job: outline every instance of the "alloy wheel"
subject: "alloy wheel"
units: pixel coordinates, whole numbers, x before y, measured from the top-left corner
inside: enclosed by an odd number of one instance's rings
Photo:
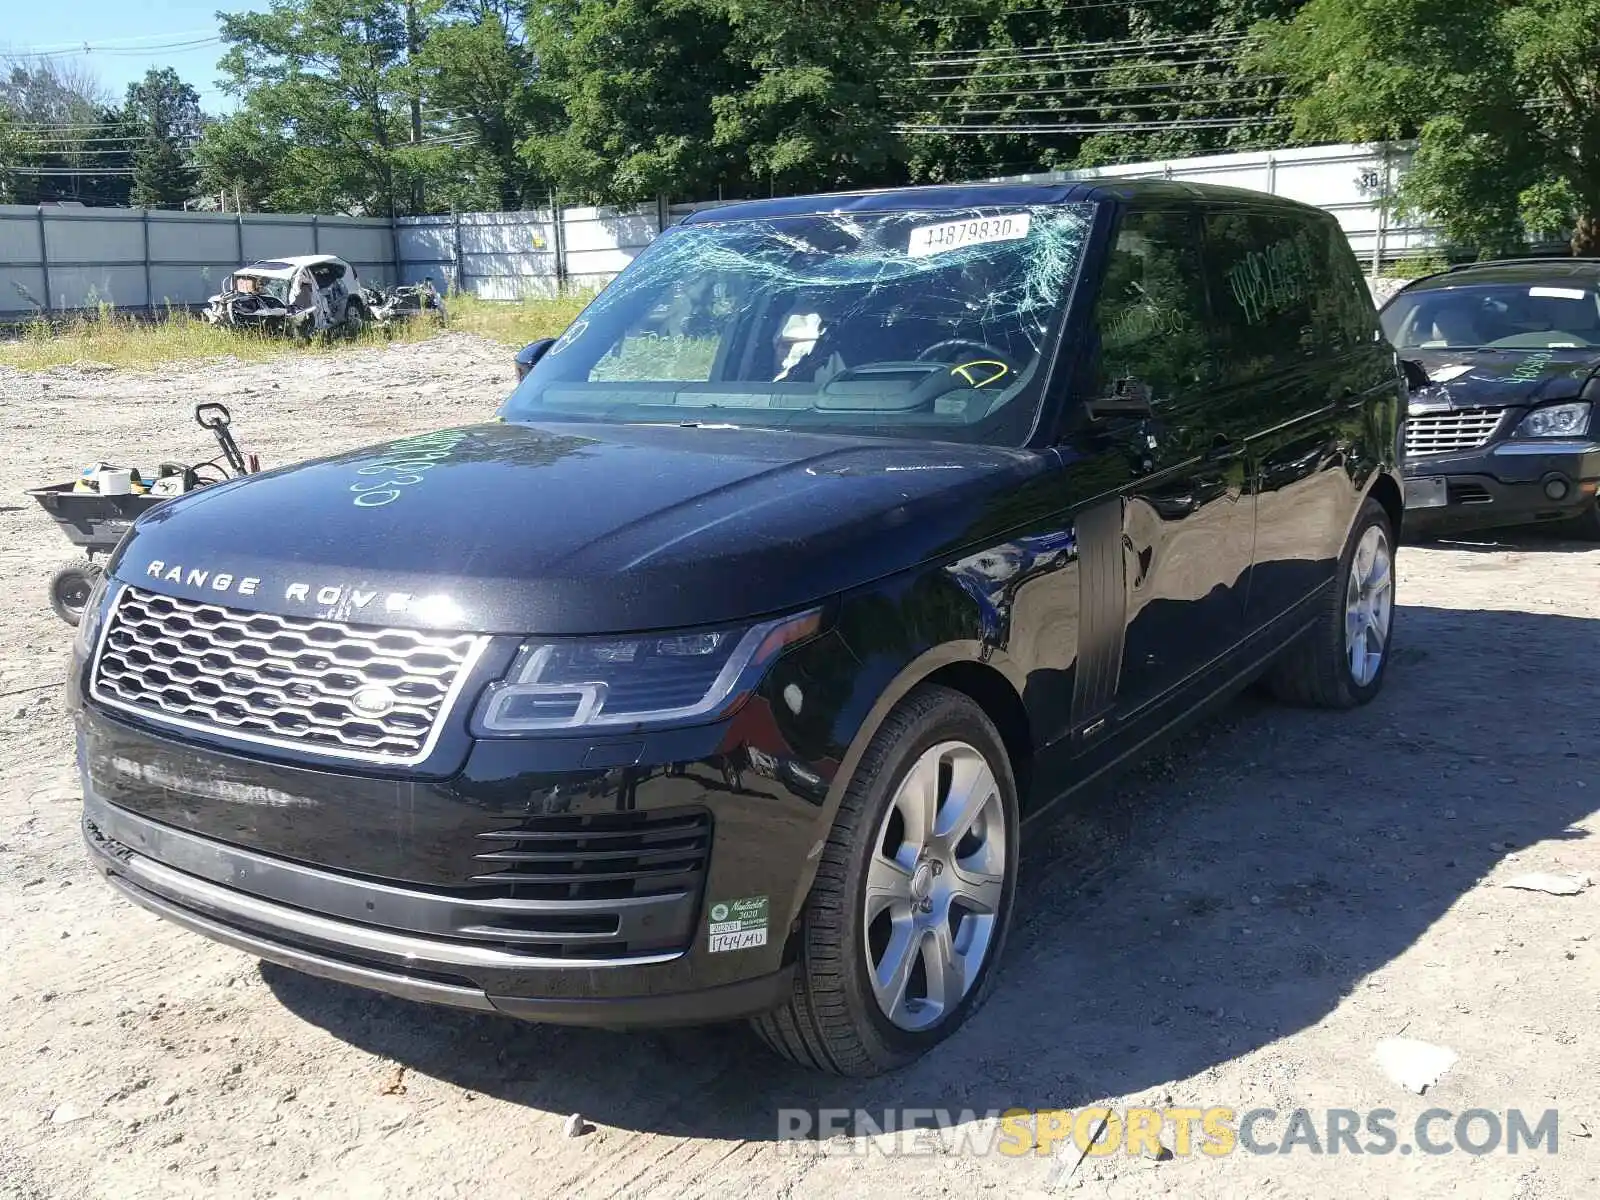
[[[994,942],[1006,882],[1007,836],[1005,810],[995,775],[981,752],[964,742],[946,741],[929,748],[913,764],[900,783],[878,829],[866,878],[863,919],[869,974],[879,1008],[892,1024],[911,1033],[931,1029],[953,1013],[977,983]]]
[[[1387,538],[1381,526],[1375,524],[1368,527],[1362,536],[1353,555],[1347,580],[1345,614],[1345,643],[1352,680],[1359,688],[1371,684],[1381,669],[1386,652],[1392,613],[1393,589],[1393,560]]]

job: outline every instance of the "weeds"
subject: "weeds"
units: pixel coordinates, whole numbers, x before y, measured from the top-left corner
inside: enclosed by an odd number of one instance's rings
[[[292,356],[341,354],[356,348],[425,341],[441,333],[440,325],[426,318],[396,323],[386,330],[369,328],[353,339],[334,336],[301,345],[289,338],[249,331],[214,327],[185,309],[171,309],[159,320],[139,319],[104,308],[56,323],[39,317],[22,326],[14,338],[0,338],[0,364],[27,371],[90,363],[128,369],[152,369],[176,362],[228,358],[256,361]],[[473,332],[513,348],[561,332],[591,296],[584,294],[503,304],[462,295],[447,298],[448,329]]]

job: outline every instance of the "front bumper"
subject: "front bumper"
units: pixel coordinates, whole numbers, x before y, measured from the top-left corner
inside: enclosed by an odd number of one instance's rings
[[[95,866],[122,895],[169,920],[283,966],[407,998],[552,1022],[621,1026],[714,1022],[761,1012],[784,1000],[792,986],[791,935],[827,830],[827,763],[800,759],[756,698],[724,724],[611,747],[613,759],[634,765],[584,769],[599,747],[480,742],[459,773],[447,780],[376,778],[272,762],[185,743],[87,705],[77,713],[84,792],[83,833]],[[765,944],[712,952],[710,913],[719,902],[755,898],[766,898]],[[548,847],[589,860],[580,878],[572,861],[546,863]],[[699,858],[660,849],[662,836],[675,848],[706,843]],[[622,855],[632,878],[603,861]]]
[[[1407,529],[1431,531],[1454,528],[1483,528],[1568,520],[1595,505],[1597,484],[1600,480],[1600,443],[1584,440],[1543,442],[1503,440],[1470,451],[1407,459],[1404,472],[1408,485]],[[1444,478],[1448,503],[1437,507],[1409,507],[1418,490],[1410,487],[1411,482]]]
[[[689,1024],[728,1020],[764,1011],[780,1003],[792,987],[793,964],[764,975],[695,992],[662,995],[560,997],[492,994],[473,979],[494,979],[498,971],[520,971],[519,955],[337,918],[272,900],[217,881],[218,877],[250,878],[255,886],[303,897],[314,895],[359,903],[363,895],[392,900],[403,892],[282,863],[174,831],[86,796],[82,830],[94,865],[121,895],[158,916],[257,957],[313,975],[408,999],[549,1022],[614,1026]],[[670,961],[669,956],[592,964],[606,969]],[[150,846],[166,863],[129,843]],[[191,871],[168,865],[180,861]]]

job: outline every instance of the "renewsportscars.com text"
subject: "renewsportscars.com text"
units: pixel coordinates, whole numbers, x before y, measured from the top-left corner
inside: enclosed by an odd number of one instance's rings
[[[1531,1114],[1515,1108],[1500,1112],[1478,1108],[1456,1111],[1434,1107],[1409,1117],[1389,1108],[1362,1110],[1346,1108],[1278,1110],[1215,1106],[992,1110],[907,1108],[871,1111],[862,1109],[781,1109],[778,1113],[778,1139],[793,1146],[828,1142],[827,1153],[1026,1155],[1050,1156],[1072,1146],[1090,1156],[1224,1156],[1242,1151],[1254,1154],[1406,1155],[1558,1153],[1559,1113],[1554,1108]]]

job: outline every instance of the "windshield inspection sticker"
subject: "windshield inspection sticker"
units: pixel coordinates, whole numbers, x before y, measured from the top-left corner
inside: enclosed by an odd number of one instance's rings
[[[1022,213],[985,218],[977,218],[915,227],[910,231],[907,255],[912,258],[924,257],[971,245],[1025,239],[1028,235],[1031,222],[1031,214]]]
[[[766,946],[768,939],[769,899],[765,895],[714,903],[709,910],[709,952],[733,951]]]

